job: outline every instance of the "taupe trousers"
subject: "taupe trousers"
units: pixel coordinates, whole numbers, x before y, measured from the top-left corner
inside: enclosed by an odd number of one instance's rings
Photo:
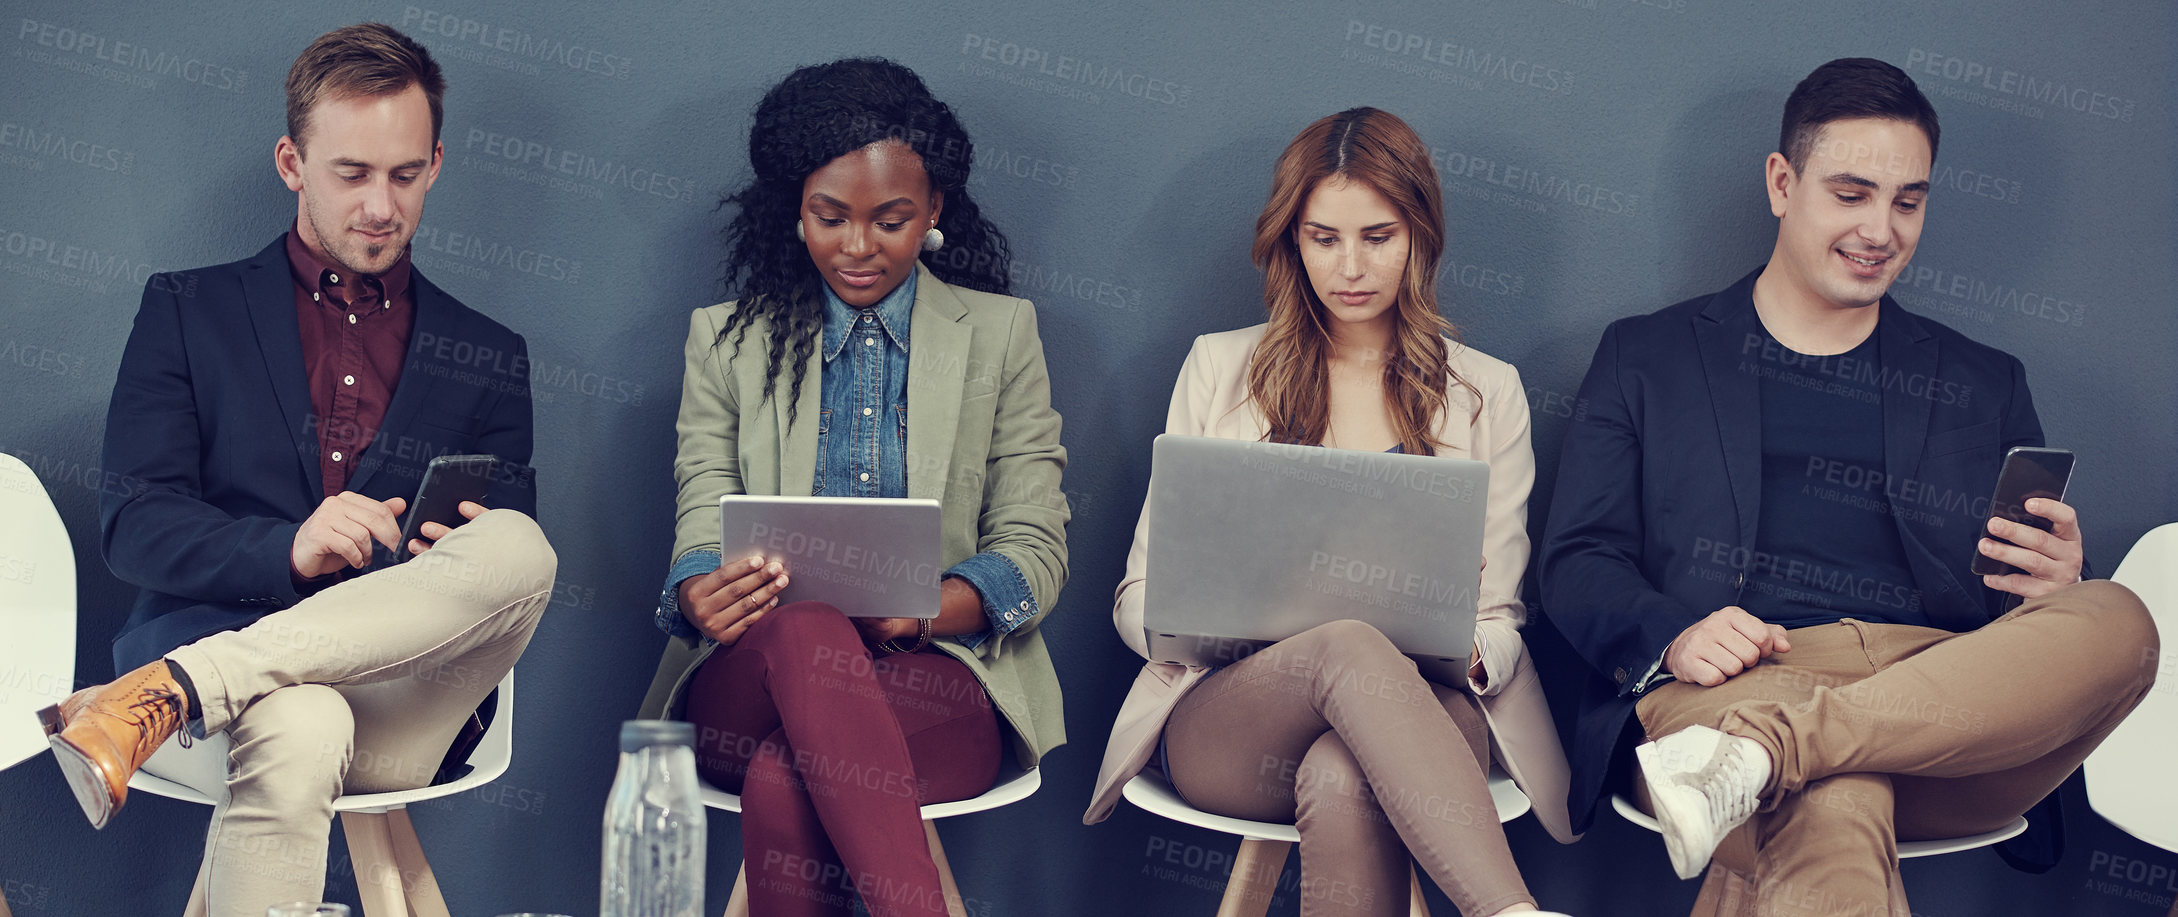
[[[513,510],[493,510],[457,528],[427,552],[399,566],[340,583],[243,628],[209,636],[167,654],[192,680],[202,712],[203,734],[227,731],[231,743],[225,785],[210,821],[201,872],[210,914],[261,917],[270,904],[322,898],[333,801],[342,794],[417,788],[430,782],[460,726],[521,655],[551,597],[556,557],[534,520]]]
[[[1648,736],[1654,739],[1697,723],[1756,740],[1770,753],[1774,767],[1763,808],[1720,845],[1694,912],[1700,914],[1821,915],[1904,915],[1896,852],[1898,840],[1939,839],[1995,830],[2021,815],[2060,784],[2143,698],[2154,682],[2159,641],[2153,621],[2132,591],[2108,581],[2089,581],[2034,599],[1976,631],[1962,632],[1851,620],[1789,631],[1791,648],[1713,688],[1672,681],[1649,692],[1635,708]]]
[[[1511,858],[1487,783],[1490,742],[1476,699],[1464,692],[1432,684],[1378,630],[1360,621],[1329,622],[1273,645],[1205,679],[1181,699],[1163,728],[1172,785],[1193,807],[1232,817],[1294,823],[1300,834],[1301,913],[1306,917],[1407,914],[1409,854],[1465,914],[1491,914],[1530,897]]]

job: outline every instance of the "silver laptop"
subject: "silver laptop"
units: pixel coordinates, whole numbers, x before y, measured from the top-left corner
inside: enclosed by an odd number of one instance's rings
[[[1433,681],[1462,686],[1473,643],[1489,469],[1482,461],[1166,434],[1154,441],[1143,620],[1151,659],[1197,665],[1227,665],[1267,645],[1328,621],[1351,618],[1375,625]]]
[[[785,565],[790,583],[778,598],[782,605],[798,601],[821,601],[852,617],[935,618],[939,612],[941,565],[941,508],[937,500],[830,497],[725,495],[720,502],[722,558],[730,563],[756,554]]]

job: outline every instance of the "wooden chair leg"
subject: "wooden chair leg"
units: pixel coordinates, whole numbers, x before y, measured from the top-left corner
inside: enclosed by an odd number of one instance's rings
[[[354,869],[358,895],[365,917],[406,917],[410,914],[399,868],[396,862],[386,813],[344,812],[340,817],[347,840]]]
[[[1410,917],[1431,917],[1418,875],[1410,865],[1410,904],[1409,911]]]
[[[391,843],[391,849],[398,875],[411,910],[418,917],[451,917],[439,885],[422,849],[406,807],[384,812]]]
[[[1243,838],[1216,917],[1264,917],[1275,894],[1277,884],[1293,843],[1255,838]]]
[[[924,824],[928,847],[938,872],[941,887],[949,917],[966,917],[964,898],[960,893],[936,831],[934,822],[925,819]]]
[[[745,859],[737,871],[735,883],[722,917],[750,917],[747,888],[746,869]]]

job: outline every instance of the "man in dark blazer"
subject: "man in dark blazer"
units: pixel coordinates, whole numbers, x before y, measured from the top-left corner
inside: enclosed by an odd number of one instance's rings
[[[1593,669],[1571,736],[1574,823],[1585,829],[1602,795],[1623,788],[1656,814],[1680,877],[1699,875],[1715,853],[1696,913],[1903,913],[1895,841],[1979,833],[2004,826],[2049,794],[2142,697],[2152,681],[2156,631],[2137,598],[2115,583],[2081,583],[2080,529],[2073,509],[2053,498],[2027,501],[2049,531],[1985,517],[2005,450],[2044,442],[2019,360],[1902,309],[1885,292],[1913,255],[1939,133],[1934,110],[1905,74],[1876,60],[1833,60],[1802,81],[1787,102],[1778,151],[1767,158],[1766,189],[1780,227],[1770,261],[1725,290],[1612,324],[1601,337],[1565,444],[1539,567],[1545,612]],[[1971,575],[1975,553],[2014,565],[2007,575]]]
[[[557,560],[532,519],[532,420],[524,339],[445,294],[411,267],[406,250],[441,162],[442,76],[426,50],[390,27],[372,24],[328,32],[303,52],[287,79],[288,133],[276,144],[275,168],[298,197],[294,229],[247,260],[149,280],[121,362],[105,430],[104,466],[125,484],[102,498],[102,550],[115,574],[143,590],[113,649],[119,680],[79,692],[45,714],[57,760],[92,823],[101,827],[123,803],[130,775],[181,730],[165,761],[185,762],[190,741],[225,732],[230,748],[214,814],[199,883],[214,914],[262,914],[268,904],[321,897],[332,802],[343,793],[407,789],[431,783],[470,716],[522,653],[549,598]],[[504,463],[481,504],[463,503],[458,528],[426,523],[419,539],[400,545],[400,519],[434,455],[490,452]],[[386,563],[396,547],[422,552],[400,565]]]

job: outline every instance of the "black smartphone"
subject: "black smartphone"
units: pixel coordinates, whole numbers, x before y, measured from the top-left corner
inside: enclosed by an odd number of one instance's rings
[[[2015,447],[2007,451],[1990,505],[1988,518],[2002,518],[2044,531],[2052,529],[2051,521],[2026,511],[2025,502],[2037,497],[2063,501],[2074,466],[2075,456],[2070,450],[2040,447]],[[1977,548],[1970,570],[1976,575],[2004,575],[2020,572],[2018,568],[1980,553]],[[2006,541],[1988,533],[1986,518],[1977,536]]]
[[[399,545],[392,553],[392,563],[399,563],[413,556],[409,549],[410,541],[418,537],[424,522],[437,522],[452,528],[468,520],[459,513],[459,505],[465,501],[482,502],[495,475],[499,462],[496,456],[486,454],[439,455],[429,462],[422,483],[403,516]]]

